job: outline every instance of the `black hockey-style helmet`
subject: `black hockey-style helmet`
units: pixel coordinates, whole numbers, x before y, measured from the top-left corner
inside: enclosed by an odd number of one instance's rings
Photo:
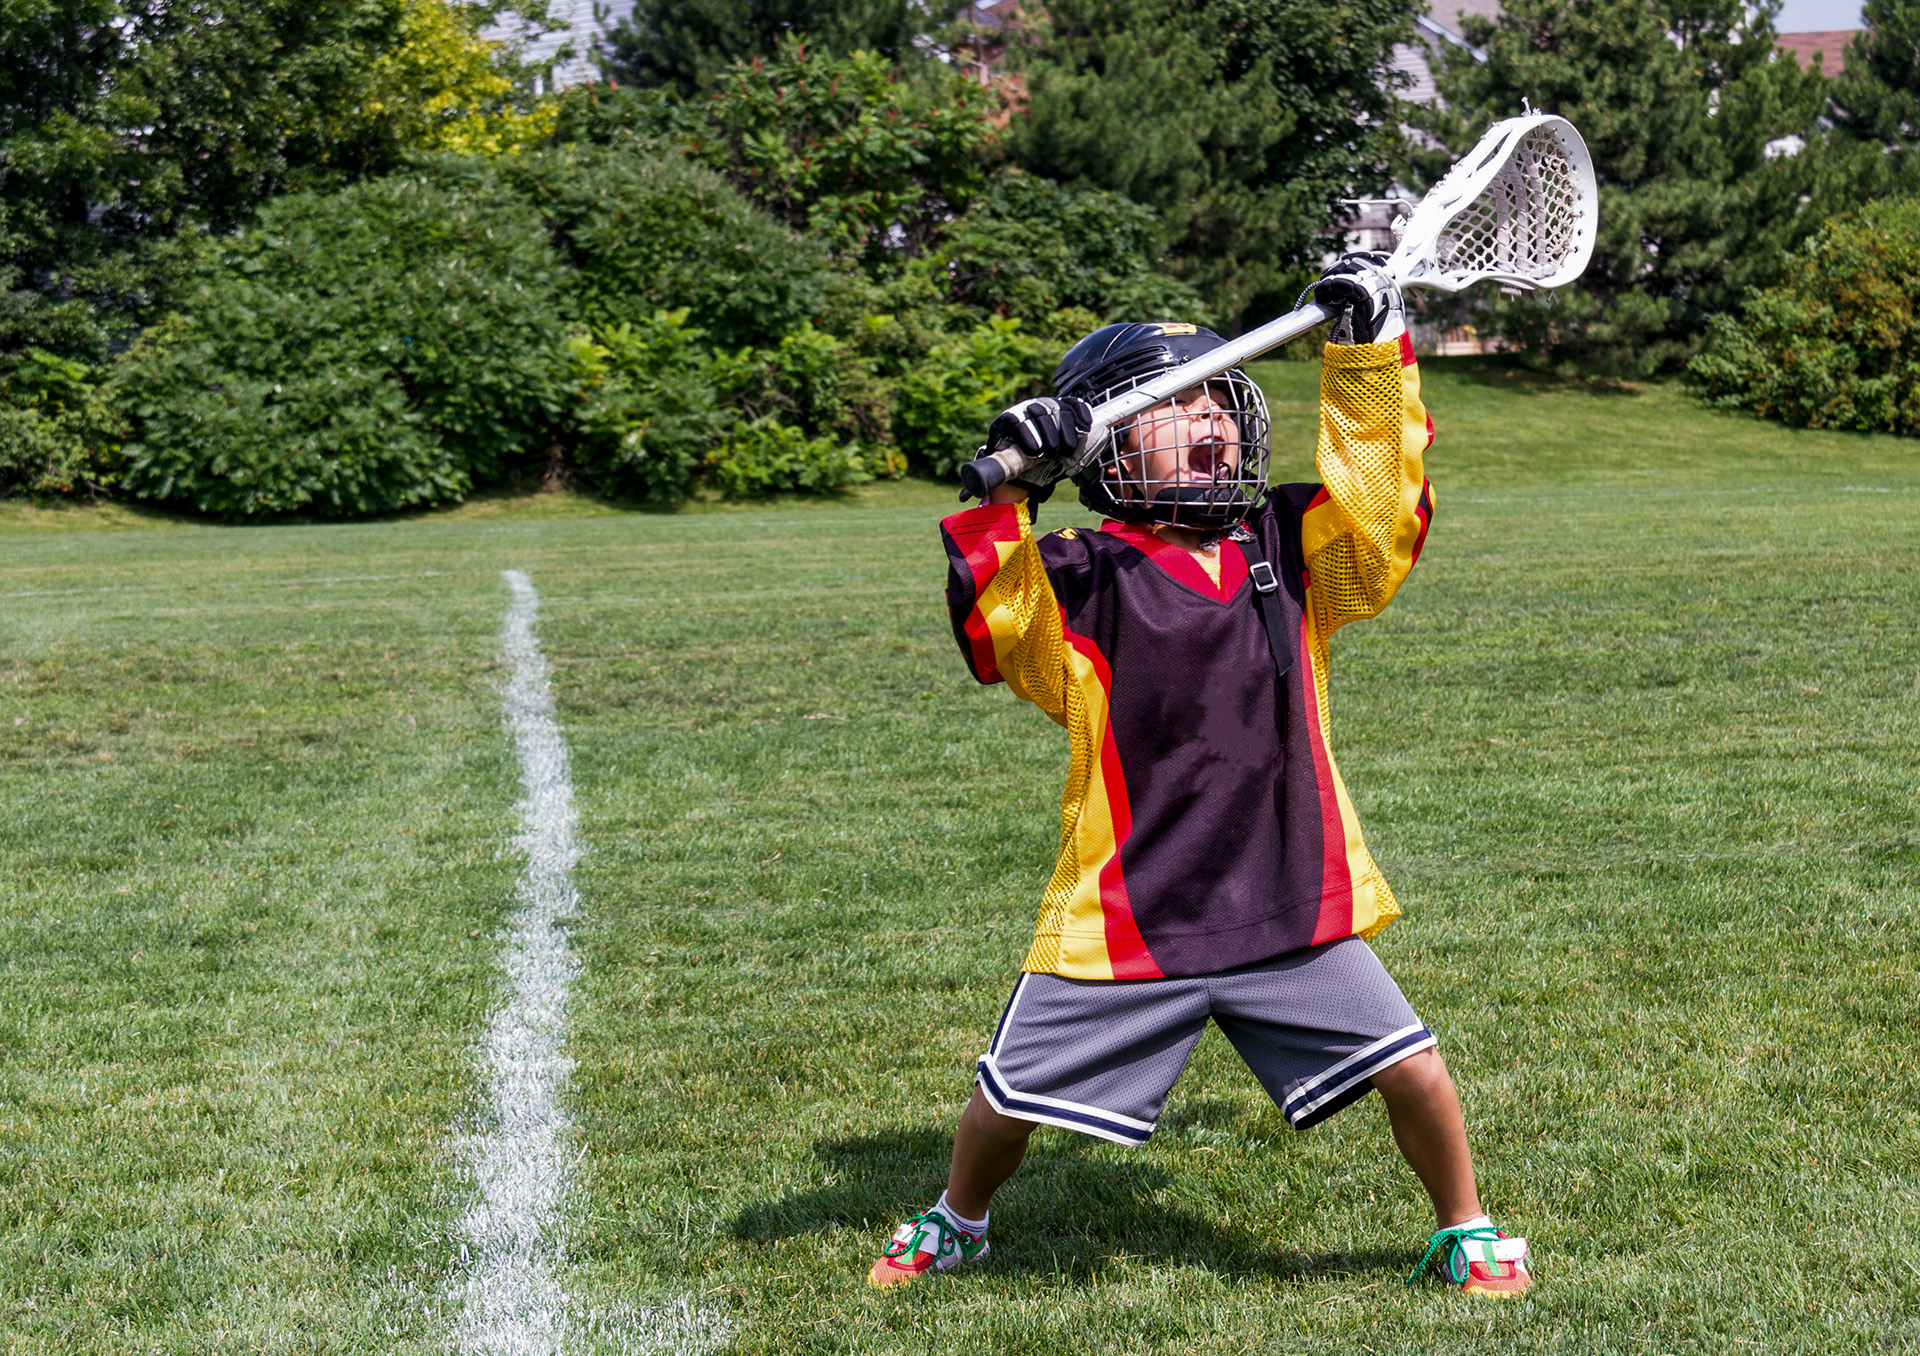
[[[1166,426],[1154,440],[1158,447],[1172,451],[1184,469],[1194,444],[1179,441],[1191,420],[1167,403],[1109,431],[1075,479],[1082,503],[1096,513],[1123,520],[1159,522],[1207,531],[1227,528],[1247,517],[1266,488],[1270,446],[1270,423],[1262,392],[1238,367],[1207,383],[1206,392],[1237,447],[1237,461],[1229,467],[1222,461],[1210,476],[1196,476],[1183,469],[1169,479],[1147,480],[1145,458],[1128,450],[1128,438],[1163,422]],[[1095,405],[1221,345],[1225,341],[1212,331],[1191,324],[1130,322],[1108,325],[1083,338],[1065,353],[1052,378],[1056,397],[1077,396]]]

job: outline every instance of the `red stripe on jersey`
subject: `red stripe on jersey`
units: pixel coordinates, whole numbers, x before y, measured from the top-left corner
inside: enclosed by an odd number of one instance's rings
[[[1415,364],[1416,358],[1409,333],[1404,331],[1399,338],[1401,365],[1404,368]]]
[[[979,594],[1000,570],[1001,558],[996,544],[1020,539],[1017,511],[1014,505],[984,505],[946,517],[940,525],[962,554],[972,580],[973,604],[962,628],[967,639],[975,676],[983,685],[1004,681],[997,668],[991,631],[979,608]]]
[[[1004,681],[998,670],[990,629],[980,612],[977,603],[962,626],[970,648],[972,664],[977,681],[983,684],[992,684]]]
[[[1114,979],[1145,979],[1165,977],[1143,941],[1128,898],[1120,852],[1131,831],[1130,805],[1111,720],[1111,671],[1104,655],[1092,640],[1066,628],[1064,608],[1062,619],[1065,640],[1092,663],[1098,683],[1109,698],[1107,717],[1103,724],[1099,763],[1111,820],[1113,853],[1100,867],[1098,879],[1107,954]]]
[[[998,572],[1001,562],[995,543],[1017,541],[1020,535],[1016,505],[983,505],[950,516],[942,521],[941,527],[960,549],[972,575],[976,595]]]
[[[1430,495],[1430,481],[1423,480],[1422,490],[1416,505],[1415,513],[1419,523],[1419,531],[1411,552],[1411,563],[1417,563],[1426,539],[1432,514],[1432,503]]]
[[[1315,776],[1320,804],[1323,844],[1323,867],[1320,911],[1311,945],[1346,937],[1352,932],[1352,879],[1346,851],[1346,836],[1330,756],[1323,737],[1311,645],[1302,615],[1299,652],[1305,664],[1302,684],[1308,736],[1313,755]]]

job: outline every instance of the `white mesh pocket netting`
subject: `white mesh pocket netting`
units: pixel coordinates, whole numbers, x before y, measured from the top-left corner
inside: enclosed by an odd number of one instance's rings
[[[1520,139],[1492,179],[1470,203],[1444,225],[1435,243],[1436,263],[1445,272],[1491,273],[1544,281],[1560,272],[1575,248],[1582,209],[1576,171],[1562,142],[1546,127],[1536,127]]]

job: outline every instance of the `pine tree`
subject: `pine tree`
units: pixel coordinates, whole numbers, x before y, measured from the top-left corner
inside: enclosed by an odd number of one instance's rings
[[[1386,69],[1394,43],[1410,38],[1417,0],[1333,0],[1308,5],[1289,0],[1055,0],[1013,54],[1028,84],[1029,102],[1006,129],[1010,154],[1028,171],[1072,185],[1118,192],[1159,212],[1172,270],[1202,291],[1209,309],[1231,329],[1288,308],[1304,269],[1339,242],[1340,197],[1384,188],[1396,117]]]
[[[1865,27],[1851,42],[1842,72],[1834,72],[1831,119],[1844,135],[1885,146],[1908,147],[1920,141],[1920,4],[1912,0],[1867,0],[1864,7]]]
[[[869,49],[896,60],[911,50],[913,39],[938,21],[932,9],[906,0],[642,0],[610,35],[606,71],[615,80],[647,87],[667,86],[687,95],[704,88],[732,62],[772,56],[782,36],[799,35],[839,55]]]

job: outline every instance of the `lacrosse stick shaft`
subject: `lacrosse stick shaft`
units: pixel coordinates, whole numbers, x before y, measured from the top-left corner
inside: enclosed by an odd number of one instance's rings
[[[1335,313],[1313,303],[1258,327],[1093,408],[1093,422],[1081,445],[1083,449],[1098,447],[1110,428],[1295,338],[1334,318]],[[962,484],[968,493],[981,499],[1004,482],[1017,478],[1039,462],[1015,447],[1005,447],[961,467]]]

